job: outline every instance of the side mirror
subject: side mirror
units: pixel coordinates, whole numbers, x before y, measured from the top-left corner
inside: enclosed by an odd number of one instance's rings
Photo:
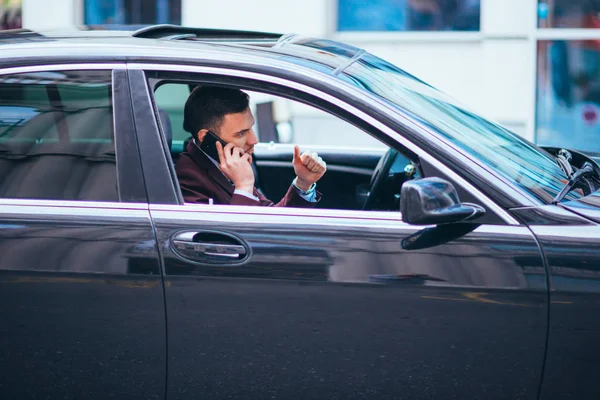
[[[453,185],[449,182],[440,178],[432,177],[427,178],[412,180],[405,182],[401,188],[400,209],[403,221],[413,225],[431,225],[444,224],[467,221],[479,217],[485,213],[485,209],[478,205],[469,203],[460,203],[458,197],[456,190]]]

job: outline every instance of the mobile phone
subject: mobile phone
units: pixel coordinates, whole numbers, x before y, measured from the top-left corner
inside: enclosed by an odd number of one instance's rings
[[[221,143],[224,149],[227,143],[216,135],[214,132],[208,131],[202,141],[199,148],[216,161],[219,162],[219,157],[216,146],[217,141]]]

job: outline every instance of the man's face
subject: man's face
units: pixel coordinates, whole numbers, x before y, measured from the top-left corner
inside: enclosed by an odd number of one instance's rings
[[[235,146],[243,149],[245,153],[253,154],[254,146],[259,142],[252,128],[255,121],[250,109],[248,107],[244,112],[225,115],[221,126],[216,134],[227,143],[233,143]]]

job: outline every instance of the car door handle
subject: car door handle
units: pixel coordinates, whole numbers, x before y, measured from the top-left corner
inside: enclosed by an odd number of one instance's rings
[[[190,242],[178,240],[174,240],[174,244],[179,251],[186,252],[190,252],[201,253],[206,255],[223,257],[234,258],[238,258],[246,254],[244,246],[240,245],[220,244],[197,242]]]
[[[215,257],[230,259],[241,259],[245,257],[247,253],[245,245],[234,243],[239,241],[229,235],[216,233],[198,232],[182,232],[174,236],[172,241],[175,248],[183,257],[195,260],[203,260],[204,256]]]

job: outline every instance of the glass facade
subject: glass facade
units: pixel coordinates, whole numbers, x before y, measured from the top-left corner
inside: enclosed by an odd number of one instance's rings
[[[537,112],[537,130],[536,141],[540,144],[589,151],[600,152],[600,39],[596,40],[558,40],[538,42]]]
[[[84,23],[87,25],[111,25],[115,26],[126,25],[176,24],[181,24],[181,0],[84,0]]]
[[[538,28],[554,29],[553,38],[561,38],[561,40],[538,40],[537,47],[536,127],[536,140],[537,144],[559,147],[567,147],[578,150],[600,152],[600,30],[596,39],[579,40],[559,33],[564,29],[576,29],[593,33],[600,25],[600,0],[538,0]]]
[[[600,1],[596,0],[538,0],[538,26],[541,28],[576,28],[587,29],[600,28]]]
[[[338,31],[478,31],[480,27],[480,0],[338,0]]]

